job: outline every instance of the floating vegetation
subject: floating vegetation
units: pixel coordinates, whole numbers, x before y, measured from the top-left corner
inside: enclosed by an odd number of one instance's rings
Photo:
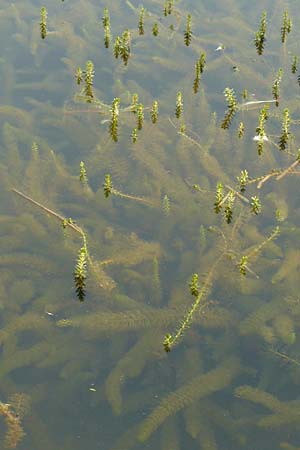
[[[42,7],[40,13],[40,30],[41,38],[44,39],[46,38],[47,34],[47,11],[45,7]]]
[[[264,10],[261,16],[260,27],[258,31],[256,32],[254,42],[258,55],[262,55],[264,50],[264,46],[266,39],[267,18],[267,12],[265,11]]]
[[[0,3],[1,40],[4,53],[0,63],[1,86],[0,131],[1,164],[0,269],[1,348],[0,387],[2,394],[2,443],[7,447],[77,450],[97,447],[99,441],[106,450],[153,448],[162,450],[187,448],[207,450],[299,448],[299,429],[300,306],[299,295],[300,252],[298,248],[300,210],[297,197],[300,156],[299,144],[298,65],[299,15],[295,1],[287,0],[286,4],[264,2],[262,12],[244,2],[160,2],[95,2],[77,0],[39,7],[27,0],[22,4]],[[30,397],[31,410],[25,405]]]

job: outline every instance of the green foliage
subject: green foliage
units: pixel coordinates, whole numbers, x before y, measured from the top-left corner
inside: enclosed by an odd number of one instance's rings
[[[249,175],[247,170],[246,169],[241,171],[241,174],[238,178],[237,176],[238,183],[239,181],[239,187],[241,193],[245,192],[247,183],[249,180]]]
[[[131,110],[133,113],[137,113],[137,109],[139,97],[137,93],[135,93],[132,95],[131,106]]]
[[[139,18],[139,22],[138,27],[139,31],[139,35],[144,35],[144,23],[145,11],[144,7],[141,7]]]
[[[245,129],[244,127],[244,123],[242,122],[240,122],[239,125],[238,131],[238,135],[239,139],[243,138]]]
[[[151,112],[151,120],[153,124],[157,123],[158,117],[158,102],[159,101],[155,100],[152,105]]]
[[[114,98],[114,99],[111,106],[111,117],[110,121],[109,128],[110,135],[114,142],[118,142],[118,126],[119,114],[120,98]]]
[[[290,117],[288,108],[285,108],[283,113],[282,130],[279,140],[279,147],[281,151],[282,151],[286,150],[290,136],[289,125],[290,127]]]
[[[82,160],[80,163],[80,173],[79,178],[81,182],[83,185],[87,185],[88,183],[88,179],[85,164]]]
[[[153,24],[152,31],[153,36],[157,37],[159,33],[159,30],[158,23],[156,22]]]
[[[166,0],[164,4],[164,16],[166,17],[167,15],[171,15],[172,11],[173,4],[174,0]]]
[[[251,211],[256,215],[257,215],[261,212],[261,208],[262,208],[260,200],[258,196],[255,196],[251,197]]]
[[[268,109],[269,109],[268,105],[265,105],[260,112],[259,117],[259,123],[257,127],[256,128],[256,132],[258,137],[257,144],[258,155],[262,155],[263,154],[264,146],[264,142],[266,138],[265,124],[268,118]]]
[[[121,53],[121,41],[122,43],[120,36],[117,36],[115,40],[113,51],[115,57],[117,60],[120,55]]]
[[[108,8],[104,8],[104,14],[103,12],[102,22],[104,30],[104,43],[106,48],[109,48],[111,36],[110,23],[110,18]]]
[[[87,271],[87,254],[86,247],[87,246],[83,245],[80,250],[79,253],[74,272],[74,279],[77,297],[78,297],[79,301],[84,301],[86,293],[85,290]]]
[[[194,274],[191,279],[191,281],[189,285],[190,289],[190,292],[192,296],[197,297],[199,294],[199,282],[198,284],[199,276],[196,274]]]
[[[266,40],[266,36],[267,14],[264,10],[261,16],[260,27],[258,31],[256,32],[254,42],[258,55],[262,55],[264,50],[264,45]]]
[[[298,56],[295,56],[294,54],[293,58],[291,68],[292,73],[295,74],[297,72],[298,68],[298,60],[299,60]]]
[[[289,17],[288,11],[284,11],[283,18],[283,20],[281,28],[281,39],[282,43],[285,43],[286,41],[287,35],[291,32],[292,26],[292,22],[290,18]]]
[[[203,73],[206,63],[206,55],[207,54],[203,53],[199,56],[201,57],[196,61],[195,68],[195,76],[193,86],[194,93],[197,93],[199,89],[201,74]]]
[[[108,198],[112,192],[113,191],[113,187],[110,174],[106,174],[105,179],[103,186],[104,190],[104,194],[105,198]]]
[[[169,197],[165,194],[163,197],[162,202],[162,209],[165,216],[169,216],[170,214],[171,207],[170,205],[170,201]]]
[[[83,72],[81,68],[82,67],[78,67],[76,70],[76,72],[75,76],[77,85],[80,85],[82,83],[83,79]]]
[[[238,109],[235,92],[232,88],[226,87],[224,91],[224,94],[227,102],[227,106],[228,110],[221,124],[221,128],[226,129],[228,129],[230,125],[232,120]]]
[[[239,268],[240,274],[241,274],[245,276],[246,274],[248,259],[249,258],[245,255],[244,254],[241,258],[240,262],[239,263]]]
[[[226,222],[229,224],[232,222],[233,212],[233,207],[235,200],[235,196],[233,192],[234,191],[230,191],[228,195],[226,196],[227,198],[224,208],[224,214]]]
[[[131,138],[132,136],[132,142],[135,143],[137,142],[137,128],[134,128],[132,131]]]
[[[192,18],[191,14],[188,14],[187,17],[186,24],[186,28],[184,34],[184,42],[186,46],[189,46],[191,43],[192,38],[191,23]]]
[[[140,102],[137,106],[137,128],[138,130],[142,130],[144,121],[144,105],[141,103]]]
[[[127,66],[131,51],[130,46],[130,42],[131,38],[130,36],[130,32],[127,28],[123,33],[121,38],[119,48],[119,52],[120,56],[123,61],[125,66]]]
[[[91,103],[94,97],[93,90],[94,69],[94,63],[90,60],[89,59],[86,63],[86,68],[84,74],[84,80],[85,82],[84,91],[86,98],[87,103]]]
[[[183,112],[183,107],[182,94],[180,90],[177,94],[176,106],[175,113],[176,118],[179,119],[181,116]]]
[[[42,39],[45,39],[47,35],[47,10],[45,7],[41,7],[40,14],[40,34]]]
[[[214,210],[217,215],[221,210],[222,208],[222,204],[224,197],[223,185],[222,183],[218,183],[217,185],[215,197]]]
[[[278,71],[277,76],[274,81],[272,87],[272,93],[273,97],[276,102],[276,106],[278,107],[279,106],[280,90],[280,85],[282,80],[283,72],[282,68],[281,67]]]

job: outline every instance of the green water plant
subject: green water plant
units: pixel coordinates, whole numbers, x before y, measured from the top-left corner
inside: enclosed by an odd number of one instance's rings
[[[282,79],[283,73],[283,69],[281,68],[279,68],[276,78],[274,80],[272,87],[272,92],[273,98],[275,101],[276,107],[280,106],[279,105],[280,91],[280,87]]]
[[[192,322],[194,317],[199,310],[204,308],[208,305],[205,302],[205,298],[206,298],[210,289],[213,278],[217,267],[221,260],[223,259],[225,252],[222,253],[216,260],[212,265],[203,282],[201,288],[198,283],[199,278],[197,274],[193,275],[189,284],[190,292],[194,299],[193,303],[183,318],[180,325],[177,330],[173,334],[169,333],[166,334],[163,343],[164,348],[167,353],[177,344],[178,340],[182,337],[185,332],[190,326]]]
[[[249,180],[249,175],[247,170],[245,169],[246,170],[242,170],[240,175],[237,179],[239,183],[239,188],[241,193],[245,192],[247,183]]]
[[[104,8],[103,16],[102,18],[102,22],[104,30],[104,44],[106,48],[109,48],[111,36],[110,22],[110,18],[108,8]]]
[[[192,38],[191,24],[192,18],[191,14],[188,14],[187,17],[186,24],[186,28],[184,34],[184,42],[186,46],[189,46],[191,44]]]
[[[172,14],[172,9],[174,0],[166,0],[164,4],[164,11],[163,9],[164,15],[165,17]]]
[[[145,31],[144,30],[144,24],[145,12],[145,8],[143,7],[142,6],[140,10],[139,21],[138,27],[139,31],[139,35],[144,35]]]
[[[152,106],[151,111],[150,115],[151,113],[151,120],[153,124],[156,124],[158,119],[158,101],[156,100],[154,100]]]
[[[105,174],[105,179],[103,185],[103,190],[105,198],[112,196],[110,195],[114,195],[120,198],[123,198],[136,201],[145,204],[149,206],[157,206],[157,204],[155,201],[145,198],[132,195],[126,194],[114,188],[110,174]]]
[[[84,74],[84,83],[85,81],[84,89],[84,93],[86,97],[86,102],[91,103],[94,97],[93,89],[94,71],[94,66],[93,61],[89,60],[86,62],[86,66]]]
[[[298,68],[298,63],[299,59],[298,56],[294,55],[292,61],[291,70],[294,75],[297,72]]]
[[[177,119],[181,119],[180,118],[183,112],[183,105],[182,94],[180,90],[177,94],[176,105],[175,111],[175,115]]]
[[[40,14],[40,34],[42,39],[45,39],[47,35],[47,11],[46,7],[41,7]]]
[[[264,150],[264,144],[267,138],[266,132],[265,129],[265,124],[268,118],[268,111],[269,107],[268,105],[264,105],[264,106],[260,112],[259,117],[259,122],[257,128],[256,126],[257,140],[257,147],[258,155],[262,155]]]
[[[114,142],[118,142],[118,128],[120,99],[121,98],[114,98],[114,99],[111,106],[111,117],[109,127],[109,131],[110,135]]]
[[[288,143],[291,134],[289,130],[290,124],[290,118],[289,109],[285,108],[283,112],[282,129],[281,134],[279,138],[279,147],[281,151],[282,151],[286,150]]]
[[[224,91],[224,95],[226,99],[227,103],[227,112],[221,124],[221,128],[226,129],[228,129],[230,125],[232,120],[236,113],[238,109],[237,101],[236,99],[236,95],[233,89],[228,87],[226,87]]]
[[[239,139],[243,138],[244,136],[245,129],[244,124],[245,123],[241,122],[239,124],[238,131],[238,135]]]
[[[159,33],[159,29],[158,24],[159,23],[155,22],[152,27],[152,32],[153,36],[157,37]]]
[[[197,93],[199,89],[201,74],[203,73],[206,63],[206,55],[205,53],[201,53],[200,58],[196,61],[195,66],[195,74],[193,86],[194,93]]]
[[[137,112],[136,110],[137,118],[137,128],[138,130],[142,130],[144,121],[144,105],[141,103],[140,102],[137,106]]]
[[[255,35],[254,42],[258,55],[262,55],[264,50],[264,47],[266,39],[267,16],[267,12],[263,11],[261,17],[260,25],[259,29],[256,33]]]
[[[292,26],[292,22],[290,17],[289,16],[288,11],[284,11],[282,22],[281,31],[281,39],[282,43],[285,43],[286,41],[287,35],[291,32]]]

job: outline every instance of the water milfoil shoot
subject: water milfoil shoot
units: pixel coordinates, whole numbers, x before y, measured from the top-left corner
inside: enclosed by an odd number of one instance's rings
[[[286,41],[287,35],[291,32],[292,26],[292,22],[289,16],[288,11],[284,11],[281,29],[281,39],[282,43],[285,43]]]
[[[233,207],[235,200],[235,195],[233,191],[230,191],[226,197],[227,197],[227,199],[224,208],[224,216],[227,223],[228,224],[230,224],[232,222],[233,212]]]
[[[189,46],[191,43],[192,38],[191,23],[192,18],[191,14],[188,14],[187,17],[186,25],[186,29],[184,33],[184,42],[186,46]]]
[[[138,94],[137,93],[133,93],[135,94],[132,94],[131,105],[131,111],[135,114],[137,113],[137,109],[139,98]]]
[[[250,204],[251,208],[251,212],[257,215],[260,213],[262,208],[260,200],[258,196],[254,196],[252,197],[251,198],[251,202]]]
[[[110,20],[109,13],[107,8],[105,8],[104,11],[102,19],[102,22],[104,30],[104,43],[106,48],[109,48],[111,36],[110,24]]]
[[[138,130],[142,130],[144,121],[144,107],[142,103],[139,103],[137,106],[137,128]]]
[[[196,62],[195,67],[195,76],[193,86],[194,93],[196,93],[198,92],[200,83],[201,75],[203,73],[206,62],[206,57],[205,53],[202,53],[200,57]]]
[[[77,297],[81,302],[84,301],[86,293],[85,291],[87,272],[87,251],[86,242],[84,242],[84,244],[80,249],[75,268],[74,273],[74,280]]]
[[[223,185],[222,183],[218,183],[217,185],[215,197],[214,208],[215,213],[218,214],[222,209],[222,205],[224,198],[224,194]]]
[[[268,118],[268,105],[265,105],[260,112],[259,117],[259,123],[256,129],[257,137],[256,135],[258,155],[262,155],[263,154],[264,146],[264,142],[266,139],[265,125],[266,121]]]
[[[76,71],[76,72],[75,76],[77,85],[80,85],[82,83],[83,79],[83,75],[84,75],[82,70],[80,66],[79,66]]]
[[[165,194],[162,199],[162,209],[165,216],[168,217],[170,214],[171,208],[170,204],[170,200],[168,196]]]
[[[276,102],[276,107],[280,106],[279,105],[280,91],[281,80],[282,82],[283,71],[281,67],[278,71],[277,76],[274,81],[272,87],[272,92],[273,98]]]
[[[132,140],[132,144],[133,143],[135,144],[137,141],[138,136],[137,129],[138,128],[134,128],[132,131],[131,136]]]
[[[288,108],[286,108],[283,113],[282,127],[282,131],[279,140],[279,147],[281,151],[284,151],[287,147],[290,135],[289,127],[290,125],[290,117]]]
[[[171,15],[172,11],[173,4],[173,0],[167,0],[164,5],[164,16],[166,17],[167,15]]]
[[[264,11],[261,16],[260,27],[258,31],[256,32],[254,42],[258,55],[262,55],[264,50],[264,46],[266,39],[266,31],[267,19],[267,15],[266,11]]]
[[[123,33],[122,35],[120,47],[120,55],[123,61],[125,66],[127,66],[130,55],[131,50],[130,49],[130,43],[131,39],[130,32],[127,28]]]
[[[121,41],[122,43],[120,36],[117,36],[115,40],[114,46],[113,49],[113,54],[117,60],[121,53]]]
[[[87,173],[86,169],[85,164],[82,160],[80,163],[80,170],[79,179],[81,183],[85,186],[88,184],[88,180]]]
[[[111,108],[111,118],[109,126],[110,137],[111,136],[114,142],[118,142],[118,124],[119,114],[120,98],[115,98],[112,103]]]
[[[114,188],[113,185],[110,174],[105,175],[105,180],[103,184],[103,190],[105,198],[107,198],[111,195],[113,195],[117,196],[121,198],[132,200],[145,204],[152,207],[158,205],[150,199],[145,198],[132,195],[124,193]]]
[[[158,102],[159,101],[155,100],[152,105],[151,112],[151,120],[153,124],[156,124],[158,119]]]
[[[138,27],[139,31],[139,35],[144,35],[144,23],[145,11],[144,7],[141,7],[139,18],[139,22]]]
[[[84,82],[85,80],[84,92],[88,103],[91,103],[93,98],[94,98],[93,89],[94,69],[94,65],[93,63],[90,59],[86,64],[86,69],[84,73]]]
[[[221,124],[221,128],[226,129],[228,129],[230,125],[232,120],[238,109],[236,97],[234,90],[232,88],[226,87],[224,91],[224,94],[227,101],[227,107],[228,109],[226,114]]]
[[[299,59],[298,56],[293,56],[291,68],[292,73],[295,74],[296,74],[296,73],[298,69],[298,63]]]
[[[198,274],[194,274],[191,279],[189,285],[190,293],[195,299],[193,306],[183,320],[182,324],[174,335],[166,334],[163,344],[164,348],[167,353],[171,351],[172,348],[180,337],[184,334],[185,331],[189,326],[192,320],[194,314],[199,305],[204,293],[201,296],[202,290],[200,291]]]
[[[248,183],[249,179],[249,175],[247,170],[246,169],[241,171],[241,174],[237,179],[239,183],[239,188],[241,193],[245,192],[247,183]]]
[[[159,33],[159,28],[157,22],[155,22],[152,27],[152,32],[153,36],[157,37]]]
[[[248,266],[249,260],[255,258],[262,250],[267,244],[274,240],[279,236],[280,232],[280,229],[277,225],[272,231],[270,235],[262,242],[253,248],[246,254],[242,256],[240,260],[238,265],[239,271],[241,274],[245,276],[247,272],[247,270],[253,273]]]
[[[106,199],[107,198],[112,194],[113,189],[113,185],[112,183],[110,174],[106,174],[105,176],[105,180],[103,184],[104,195]]]
[[[41,7],[40,14],[40,34],[42,39],[45,39],[47,35],[47,11],[45,7]]]
[[[183,105],[182,94],[180,90],[177,94],[176,106],[175,113],[176,118],[179,119],[181,116],[183,112]]]
[[[238,137],[239,139],[243,138],[245,129],[244,127],[244,123],[242,122],[239,123],[238,132]]]

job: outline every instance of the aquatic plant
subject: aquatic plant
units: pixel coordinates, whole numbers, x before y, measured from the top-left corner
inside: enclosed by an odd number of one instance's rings
[[[257,419],[247,401],[268,407],[287,393],[287,385],[297,388],[298,335],[299,307],[297,303],[299,260],[299,249],[291,248],[299,238],[297,219],[299,211],[293,193],[297,188],[293,175],[298,175],[299,153],[295,144],[298,137],[298,108],[288,89],[292,88],[291,64],[287,39],[291,24],[286,13],[281,30],[283,62],[272,49],[273,29],[279,29],[277,10],[270,19],[270,52],[265,51],[267,12],[262,13],[260,28],[255,38],[256,51],[261,57],[252,65],[255,49],[239,51],[243,36],[253,32],[243,15],[213,15],[209,3],[196,7],[193,21],[203,16],[201,36],[191,29],[191,15],[170,1],[157,5],[137,6],[129,1],[103,9],[104,47],[111,46],[110,21],[122,6],[122,23],[116,26],[114,45],[103,64],[95,7],[87,2],[86,11],[72,12],[65,27],[56,19],[55,39],[65,53],[60,60],[82,90],[62,109],[43,100],[46,92],[64,95],[57,72],[43,84],[19,81],[28,74],[48,77],[44,54],[52,55],[51,41],[41,52],[34,36],[22,29],[14,5],[3,12],[11,17],[31,50],[35,65],[26,73],[18,70],[12,91],[16,98],[28,98],[33,117],[19,107],[1,106],[3,161],[1,168],[1,199],[7,213],[0,218],[0,244],[7,253],[2,255],[0,287],[3,324],[0,339],[3,346],[2,386],[6,387],[7,379],[18,380],[18,370],[51,369],[59,381],[58,394],[49,400],[49,411],[62,399],[64,408],[77,419],[85,410],[73,411],[74,397],[85,388],[95,397],[87,407],[102,405],[108,422],[125,420],[141,411],[147,416],[117,441],[114,449],[137,447],[148,440],[160,426],[152,444],[162,449],[181,447],[177,421],[183,423],[182,432],[200,448],[245,447],[254,427],[259,427],[258,445],[269,435],[268,424],[284,433],[279,424],[286,424],[296,436],[298,405],[279,400],[278,409],[271,409],[271,417],[263,410]],[[239,122],[233,133],[218,130],[219,88],[210,93],[212,84],[224,89],[227,111],[220,127],[227,130],[236,115]],[[73,272],[76,298],[81,301],[90,293],[89,312],[71,304],[67,280],[75,260]],[[39,214],[5,196],[18,183],[21,187],[12,191],[47,214]],[[282,370],[282,379],[277,385],[270,376],[271,358],[276,369],[285,361],[295,369]],[[241,387],[233,398],[233,380],[244,371],[251,389]],[[45,381],[34,390],[35,407],[48,394]],[[151,46],[145,40],[145,17],[152,19]],[[273,101],[268,99],[274,64],[282,66],[272,86]],[[34,415],[38,430],[28,424],[29,433],[35,440],[43,428]],[[79,446],[73,436],[58,444],[65,449]],[[57,149],[54,153],[44,137],[52,131]],[[152,61],[147,71],[153,82],[147,91],[144,61]],[[34,334],[28,348],[22,348],[25,333]],[[50,273],[55,282],[45,291],[44,280]],[[279,228],[274,228],[273,221],[279,220],[284,245],[278,240]],[[273,106],[281,101],[285,109],[276,113]],[[63,228],[54,226],[48,217],[56,217]],[[293,57],[292,74],[297,72],[297,57]],[[250,150],[257,145],[259,160]],[[89,56],[85,71],[79,67]],[[102,132],[107,123],[109,136]],[[55,422],[46,426],[55,431]],[[105,349],[99,353],[99,340]],[[182,43],[193,48],[185,51]],[[94,86],[94,68],[98,79]],[[250,97],[254,91],[260,100]],[[79,355],[74,359],[74,345]],[[252,351],[256,358],[246,358]],[[245,402],[239,411],[240,398]],[[250,110],[260,108],[258,115]],[[178,344],[177,351],[167,355]]]
[[[256,32],[254,42],[258,55],[262,55],[264,50],[264,45],[266,40],[266,36],[267,16],[267,12],[265,11],[264,10],[261,16],[260,27],[258,31]]]

